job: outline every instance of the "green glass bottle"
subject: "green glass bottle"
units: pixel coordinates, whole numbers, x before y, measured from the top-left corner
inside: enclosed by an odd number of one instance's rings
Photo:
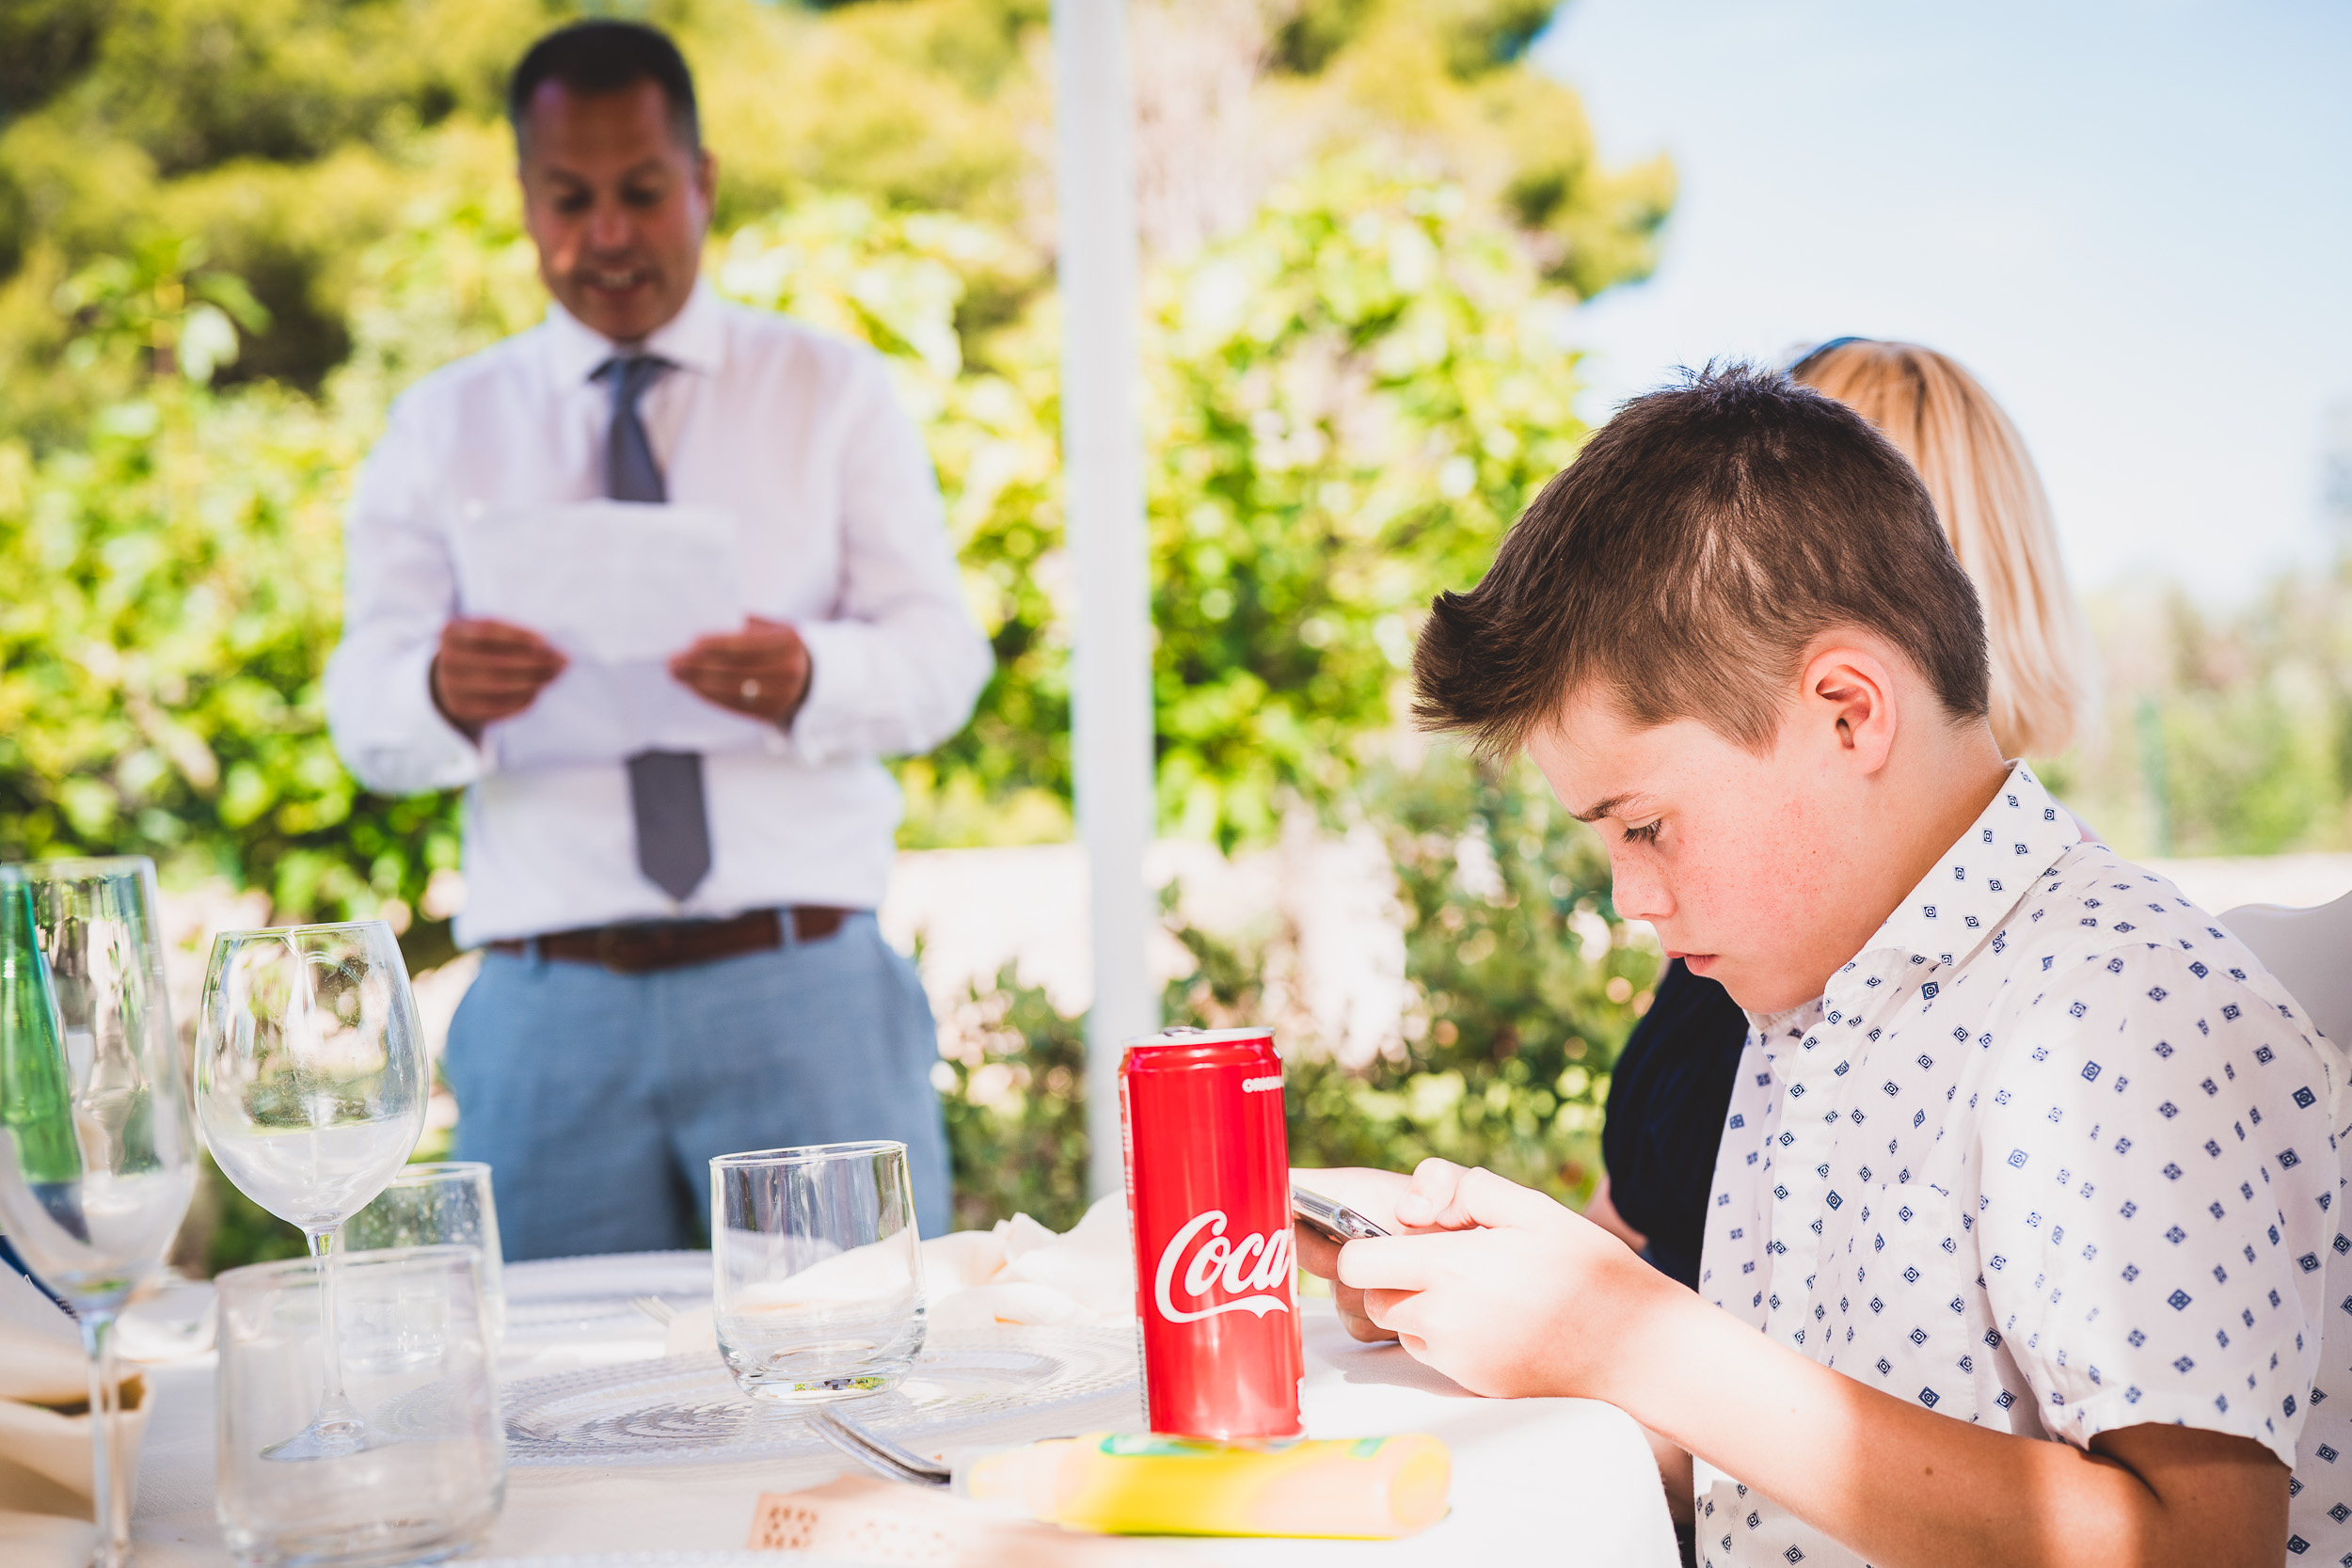
[[[80,1193],[83,1166],[73,1118],[72,1088],[54,988],[39,938],[30,885],[17,878],[0,879],[0,1126],[10,1134],[20,1176],[54,1221],[78,1240],[89,1240]]]

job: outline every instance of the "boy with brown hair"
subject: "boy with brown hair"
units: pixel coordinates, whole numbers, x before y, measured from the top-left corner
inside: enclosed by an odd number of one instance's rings
[[[1987,660],[1979,604],[1909,464],[1851,409],[1774,375],[1734,367],[1631,402],[1530,505],[1475,591],[1438,597],[1416,657],[1419,718],[1500,757],[1525,747],[1566,805],[1607,843],[1620,913],[1653,923],[1668,954],[1724,984],[1753,1023],[1719,1158],[1696,1296],[1558,1203],[1486,1172],[1428,1161],[1413,1175],[1317,1172],[1311,1183],[1411,1234],[1332,1247],[1301,1231],[1302,1261],[1339,1281],[1341,1308],[1359,1336],[1388,1335],[1478,1393],[1605,1398],[1692,1458],[1699,1552],[1711,1564],[2352,1563],[2351,1400],[2352,1296],[2333,1307],[2328,1270],[2352,1247],[2335,1224],[2344,1063],[2248,952],[2164,882],[2081,835],[2026,766],[2003,761],[1986,721]]]

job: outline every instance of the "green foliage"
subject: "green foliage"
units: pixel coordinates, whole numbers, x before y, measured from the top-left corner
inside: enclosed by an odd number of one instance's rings
[[[201,1162],[197,1196],[174,1249],[173,1263],[183,1271],[208,1277],[229,1269],[306,1256],[309,1243],[299,1228],[273,1214],[244,1195],[221,1174],[207,1153]]]
[[[281,917],[407,911],[458,848],[451,798],[384,800],[359,791],[332,757],[317,684],[339,621],[339,518],[351,475],[390,397],[423,371],[523,325],[538,309],[530,248],[504,186],[454,180],[360,261],[351,293],[354,351],[319,399],[256,383],[215,390],[187,374],[189,325],[200,310],[254,312],[191,246],[85,270],[74,354],[136,390],[99,414],[80,446],[8,452],[0,470],[0,562],[25,589],[0,616],[0,845],[20,853],[135,849],[155,854],[176,881],[212,874],[267,888]],[[1412,611],[1433,584],[1473,578],[1524,497],[1565,460],[1577,435],[1555,307],[1510,236],[1445,181],[1343,159],[1279,189],[1255,225],[1157,275],[1149,344],[1164,816],[1231,844],[1266,836],[1286,799],[1342,812],[1365,766],[1358,737],[1385,728]],[[997,226],[840,196],[807,200],[714,245],[711,273],[725,292],[875,343],[929,434],[972,595],[1000,660],[974,723],[938,754],[905,765],[915,842],[1058,836],[1067,831],[1067,654],[1059,603],[1055,318],[1027,247]],[[1574,898],[1544,918],[1449,902],[1448,871],[1400,839],[1408,895],[1422,915],[1467,922],[1415,958],[1433,1011],[1410,1061],[1359,1074],[1301,1063],[1319,1157],[1438,1148],[1572,1188],[1595,1085],[1618,1027],[1577,958],[1538,958]],[[1077,1099],[1006,1086],[1076,1074],[1078,1035],[1036,995],[1000,987],[995,1054],[954,1066],[953,1121],[969,1209],[1071,1218],[1081,1195]],[[1492,817],[1507,847],[1532,833],[1589,895],[1593,857],[1518,795],[1473,792],[1463,776],[1443,810]],[[436,144],[449,167],[485,166],[495,138],[452,127]],[[1426,780],[1396,800],[1412,834],[1434,833]],[[412,962],[447,953],[445,925],[410,928]],[[1248,1005],[1237,973],[1210,987],[1215,1006]],[[1536,1005],[1597,1021],[1573,1029],[1522,1016]]]
[[[1597,1136],[1612,1065],[1658,974],[1657,954],[1632,944],[1609,901],[1605,856],[1590,830],[1569,818],[1529,768],[1496,777],[1451,752],[1433,752],[1414,768],[1383,770],[1365,798],[1399,874],[1413,1004],[1403,1052],[1356,1068],[1340,1064],[1310,1041],[1282,1037],[1291,1157],[1297,1165],[1365,1164],[1403,1170],[1432,1155],[1487,1168],[1574,1202],[1587,1197],[1599,1169]],[[1007,969],[990,993],[976,991],[949,1021],[951,1082],[944,1092],[956,1173],[958,1224],[982,1226],[1021,1210],[1060,1227],[1083,1212],[1086,1166],[1083,1021],[1066,1018]],[[1264,948],[1199,929],[1171,915],[1168,927],[1195,958],[1195,973],[1170,985],[1162,1006],[1168,1022],[1217,1028],[1266,1022]]]
[[[342,771],[326,733],[318,681],[339,628],[342,509],[391,398],[421,372],[526,325],[544,309],[515,196],[500,98],[514,59],[572,8],[548,0],[24,0],[0,10],[0,853],[150,852],[174,883],[213,876],[267,890],[281,919],[379,913],[406,924],[431,873],[458,860],[454,800],[373,798]],[[1646,269],[1673,183],[1666,166],[1604,171],[1573,95],[1516,62],[1546,8],[1531,0],[1302,0],[1260,93],[1298,152],[1261,213],[1194,248],[1152,257],[1146,349],[1164,821],[1231,846],[1262,838],[1295,800],[1339,817],[1389,717],[1415,607],[1435,588],[1473,578],[1508,518],[1574,445],[1564,305]],[[694,65],[722,180],[711,272],[736,296],[801,314],[882,348],[930,437],[970,593],[999,661],[972,725],[936,754],[902,764],[912,845],[1063,837],[1069,827],[1068,691],[1050,215],[1043,0],[887,0],[816,8],[737,0],[653,0],[623,8],[673,29]],[[1340,1094],[1363,1138],[1438,1135],[1422,1113],[1454,1077],[1486,1112],[1470,1143],[1557,1184],[1591,1086],[1564,1088],[1572,1040],[1613,1041],[1605,1009],[1565,1035],[1517,1012],[1576,990],[1498,936],[1494,969],[1423,987],[1444,1002],[1407,1061],[1356,1074],[1308,1062],[1309,1095]],[[998,987],[977,1059],[950,1064],[952,1114],[972,1217],[1015,1206],[1064,1223],[1079,1198],[1075,1028],[1032,993]],[[225,1195],[215,1256],[260,1256],[275,1231]],[[1521,987],[1491,1018],[1455,999],[1470,980]],[[447,925],[411,924],[412,964],[447,956]],[[1523,1069],[1481,1066],[1475,1053],[1507,1039]],[[1210,1000],[1246,1006],[1238,976]]]
[[[512,184],[501,81],[524,45],[564,13],[545,0],[122,0],[98,9],[28,3],[0,19],[8,119],[0,138],[0,559],[18,573],[0,714],[24,716],[0,744],[0,842],[18,849],[137,848],[270,889],[286,915],[407,905],[453,847],[449,801],[373,802],[332,765],[315,685],[336,623],[336,512],[390,398],[418,374],[527,325],[543,308]],[[1539,267],[1584,290],[1637,273],[1656,218],[1597,169],[1572,94],[1511,63],[1544,8],[1526,0],[1352,1],[1298,11],[1319,41],[1281,77],[1277,97],[1308,148],[1376,145],[1376,150],[1301,165],[1253,224],[1152,270],[1151,515],[1156,559],[1164,820],[1230,845],[1263,836],[1288,799],[1330,807],[1356,775],[1358,736],[1384,727],[1413,609],[1435,583],[1465,580],[1530,488],[1570,450],[1568,367]],[[676,34],[699,71],[707,134],[723,167],[714,272],[736,295],[804,314],[881,346],[930,434],[974,600],[999,664],[971,726],[933,756],[904,763],[909,844],[1012,842],[1065,835],[1070,790],[1055,330],[1048,256],[1035,244],[1046,106],[1040,0],[897,0],[811,10],[737,0],[661,0],[640,9]],[[1547,204],[1504,199],[1492,170],[1541,171],[1563,158]],[[1562,240],[1564,217],[1622,230],[1605,265]]]
[[[1274,193],[1253,225],[1155,280],[1148,422],[1161,820],[1184,835],[1232,844],[1269,836],[1286,798],[1331,805],[1358,774],[1357,737],[1389,727],[1392,687],[1408,657],[1412,624],[1435,585],[1474,580],[1515,514],[1570,455],[1582,429],[1570,410],[1573,356],[1564,347],[1564,310],[1510,235],[1455,185],[1415,171],[1349,158],[1316,167]]]
[[[223,397],[181,374],[154,374],[140,396],[109,406],[93,421],[86,445],[33,458],[22,446],[0,448],[0,567],[16,589],[0,608],[0,846],[14,854],[144,852],[182,878],[216,874],[268,889],[280,911],[372,911],[388,898],[414,901],[433,866],[455,863],[457,845],[442,802],[363,798],[337,761],[325,731],[318,679],[339,630],[341,506],[366,434],[300,396],[260,385]],[[98,357],[150,344],[185,346],[215,297],[239,303],[233,289],[155,271],[94,269],[137,296],[93,294],[101,321],[136,325],[135,340],[104,325],[89,342]]]
[[[1573,91],[1526,67],[1521,55],[1555,8],[1546,0],[1304,0],[1274,35],[1270,53],[1279,68],[1308,78],[1291,97],[1309,105],[1310,144],[1319,152],[1371,144],[1384,154],[1433,160],[1447,177],[1463,184],[1479,206],[1509,214],[1548,278],[1584,298],[1654,270],[1660,231],[1676,198],[1677,179],[1668,159],[1612,170],[1602,166],[1580,100]]]
[[[958,1045],[943,1054],[940,1081],[955,1182],[954,1213],[958,1228],[984,1227],[1022,1212],[1060,1231],[1073,1227],[1088,1204],[1084,1022],[1059,1014],[1041,989],[1022,985],[1009,965],[987,992],[975,986],[946,1023]]]
[[[1380,832],[1399,878],[1411,992],[1403,1053],[1351,1069],[1312,1053],[1289,1059],[1293,1156],[1299,1164],[1378,1164],[1404,1169],[1431,1155],[1492,1169],[1520,1182],[1581,1202],[1598,1169],[1597,1136],[1612,1066],[1658,974],[1657,954],[1631,944],[1610,901],[1607,859],[1589,829],[1570,818],[1528,767],[1495,776],[1450,752],[1432,752],[1412,768],[1384,768],[1366,783],[1361,809]],[[1232,950],[1199,931],[1178,930],[1200,969],[1167,999],[1171,1021],[1246,1023],[1260,1010],[1263,955]]]
[[[83,420],[122,390],[56,364],[68,333],[50,306],[56,286],[94,260],[165,237],[200,239],[220,266],[246,281],[271,316],[268,328],[248,327],[240,373],[315,388],[349,351],[361,261],[440,180],[446,137],[488,135],[501,145],[491,182],[506,180],[502,106],[506,75],[532,39],[577,13],[556,0],[19,0],[0,9],[0,428],[45,444],[77,439]],[[854,191],[887,206],[943,210],[1034,230],[1050,140],[1045,0],[874,0],[812,7],[744,0],[650,0],[620,8],[672,30],[697,73],[707,142],[720,152],[723,231],[822,191]],[[1504,189],[1559,279],[1584,293],[1646,272],[1673,187],[1666,166],[1603,171],[1572,93],[1516,62],[1550,8],[1540,0],[1302,0],[1274,40],[1285,108],[1304,126],[1303,151],[1359,143],[1375,129],[1438,161],[1487,204]]]
[[[1334,807],[1358,775],[1358,737],[1386,728],[1413,617],[1434,583],[1474,578],[1518,508],[1568,458],[1581,431],[1570,409],[1573,356],[1561,343],[1565,309],[1507,230],[1449,182],[1351,157],[1314,166],[1276,191],[1249,228],[1153,274],[1146,353],[1161,817],[1173,830],[1232,845],[1268,837],[1286,800]],[[968,729],[930,757],[905,766],[912,844],[1060,836],[1069,801],[1067,641],[1061,604],[1056,319],[1050,295],[1022,293],[1032,259],[1009,233],[945,214],[892,213],[851,196],[807,201],[738,232],[715,252],[722,289],[868,341],[892,357],[903,395],[928,431],[972,599],[996,651],[999,668]]]
[[[2107,683],[2103,724],[2049,770],[2055,786],[2093,827],[2128,854],[2263,854],[2352,847],[2352,562],[2329,574],[2283,576],[2256,602],[2233,613],[2201,613],[2179,589],[2128,590],[2093,599],[2090,606]]]

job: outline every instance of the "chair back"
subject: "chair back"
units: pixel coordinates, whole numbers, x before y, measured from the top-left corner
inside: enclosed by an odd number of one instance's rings
[[[2329,1040],[2352,1050],[2352,893],[2317,908],[2293,909],[2268,905],[2248,905],[2220,915],[2220,923],[2245,944],[2279,980],[2308,1017]]]

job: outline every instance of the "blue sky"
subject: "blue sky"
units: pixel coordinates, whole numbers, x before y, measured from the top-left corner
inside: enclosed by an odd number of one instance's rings
[[[1792,342],[1845,334],[1913,339],[1954,355],[1981,377],[2021,425],[2050,488],[2071,575],[2087,591],[2153,573],[2175,578],[2216,605],[2238,601],[2277,572],[2331,559],[2321,499],[2330,411],[2352,427],[2352,5],[2340,0],[1985,0],[1934,7],[1916,0],[1569,0],[1535,49],[1541,66],[1581,89],[1608,161],[1670,151],[1683,180],[1661,269],[1648,283],[1606,293],[1582,311],[1576,341],[1588,350],[1589,415],[1714,355],[1776,357]]]

